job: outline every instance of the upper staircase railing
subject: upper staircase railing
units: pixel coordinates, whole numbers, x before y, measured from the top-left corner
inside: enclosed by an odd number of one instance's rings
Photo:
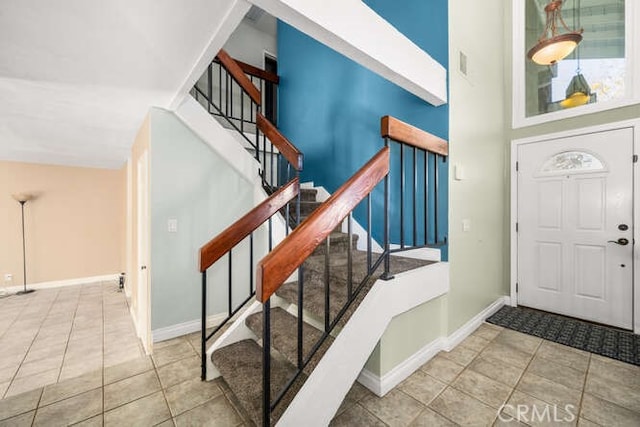
[[[381,135],[384,139],[385,145],[391,148],[393,153],[398,153],[398,192],[388,189],[394,199],[394,205],[399,207],[398,212],[389,219],[399,230],[399,236],[395,239],[398,243],[397,247],[384,249],[390,253],[425,247],[440,247],[447,244],[447,236],[441,234],[439,217],[442,204],[440,188],[440,173],[439,162],[446,162],[449,150],[447,141],[390,116],[383,116],[381,120]],[[388,242],[392,239],[384,239]]]
[[[221,50],[208,67],[207,71],[198,81],[191,91],[193,97],[225,126],[236,131],[241,138],[246,149],[250,151],[260,166],[260,175],[265,189],[269,194],[292,178],[291,165],[302,165],[302,155],[280,134],[280,145],[271,139],[275,134],[270,130],[275,129],[278,76],[231,58],[226,51]]]
[[[270,121],[261,113],[262,93],[251,80],[257,75],[261,80],[277,84],[277,77],[245,64],[236,62],[222,49],[213,63],[220,66],[220,77],[224,71],[226,86],[228,91],[227,104],[231,105],[230,109],[223,110],[213,102],[212,64],[208,69],[208,95],[204,95],[197,85],[192,93],[198,101],[202,95],[207,102],[207,108],[216,110],[249,142],[261,167],[260,174],[263,186],[269,194],[265,200],[214,238],[201,247],[199,257],[199,268],[202,275],[202,323],[201,327],[202,353],[202,379],[206,379],[206,343],[255,295],[254,282],[254,233],[266,223],[268,227],[266,231],[268,243],[268,251],[272,251],[274,230],[273,217],[280,212],[284,212],[284,223],[285,235],[289,235],[289,224],[298,225],[300,220],[300,191],[299,174],[303,167],[303,155],[291,142],[286,139]],[[208,334],[206,329],[207,311],[207,271],[215,263],[226,256],[228,260],[227,303],[227,317]],[[248,243],[248,289],[240,304],[234,305],[233,250],[247,239]],[[245,121],[243,106],[241,107],[239,127],[235,125],[233,108],[234,88],[238,86],[240,105],[248,101],[251,106],[249,115]],[[247,139],[244,129],[246,123],[253,124],[256,138],[254,143]],[[290,209],[289,203],[295,202],[295,209]],[[252,73],[252,78],[245,75],[247,71]],[[293,210],[294,218],[289,218]],[[264,84],[259,85],[264,90]]]

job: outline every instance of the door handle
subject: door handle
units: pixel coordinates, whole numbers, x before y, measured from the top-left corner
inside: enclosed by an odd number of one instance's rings
[[[624,246],[629,244],[629,240],[625,238],[620,238],[617,240],[611,240],[607,241],[610,243],[614,243],[619,245]]]
[[[144,265],[139,268],[142,270],[146,270],[147,268],[148,267]]]

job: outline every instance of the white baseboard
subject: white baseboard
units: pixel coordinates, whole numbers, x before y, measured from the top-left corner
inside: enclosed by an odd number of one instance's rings
[[[181,323],[162,328],[159,328],[152,331],[152,339],[154,343],[167,340],[202,330],[201,329],[201,319],[197,319],[190,321]],[[219,325],[227,316],[227,312],[213,315],[207,316],[207,328]]]
[[[447,344],[444,349],[446,351],[450,351],[454,348],[470,335],[489,317],[499,310],[501,307],[510,302],[510,297],[504,296],[499,298],[450,335],[447,340]]]
[[[106,281],[110,281],[112,280],[117,281],[119,277],[118,273],[114,274],[109,274],[105,275],[88,277],[45,282],[31,283],[26,284],[27,289],[42,289],[73,286],[96,283]],[[23,289],[23,286],[17,285],[19,286],[2,287],[1,289],[10,293],[19,291]]]
[[[440,337],[426,345],[403,362],[381,377],[378,376],[365,369],[359,374],[358,381],[378,396],[381,397],[390,391],[437,354],[439,352],[443,350],[446,343],[446,338]]]
[[[365,369],[362,370],[357,380],[363,385],[378,396],[382,397],[391,390],[411,375],[421,366],[432,358],[440,351],[450,351],[471,334],[489,317],[510,301],[509,296],[504,296],[499,298],[475,316],[452,334],[447,337],[440,337],[429,343],[381,377]]]

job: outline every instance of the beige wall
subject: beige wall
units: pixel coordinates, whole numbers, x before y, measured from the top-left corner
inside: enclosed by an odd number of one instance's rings
[[[0,161],[0,258],[0,286],[21,285],[23,273],[20,206],[10,195],[14,192],[31,192],[37,197],[25,205],[25,223],[27,274],[27,284],[120,273],[124,266],[124,254],[122,250],[125,237],[125,169],[114,170],[58,166]],[[14,274],[12,282],[6,282],[3,276],[8,273]]]

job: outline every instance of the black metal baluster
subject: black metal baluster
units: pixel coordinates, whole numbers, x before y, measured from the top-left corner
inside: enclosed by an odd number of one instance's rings
[[[271,167],[270,176],[270,182],[269,184],[271,189],[273,190],[274,184],[274,147],[272,143],[270,143],[270,169]]]
[[[267,164],[266,157],[267,153],[266,146],[266,135],[263,134],[263,160],[264,164],[263,169],[263,176],[262,178],[264,183],[266,184],[266,177],[267,179],[266,168]]]
[[[219,71],[219,97],[219,107],[221,111],[222,109],[222,76],[223,68],[221,65],[218,67]],[[226,69],[225,72],[226,74]]]
[[[439,184],[438,179],[438,168],[437,157],[438,157],[435,153],[433,157],[434,161],[434,222],[435,244],[439,243],[438,217],[439,216],[438,211],[438,188]]]
[[[417,203],[416,199],[417,193],[417,151],[416,147],[413,147],[413,192],[412,190],[413,198],[413,246],[417,246]]]
[[[271,393],[270,386],[270,362],[271,358],[270,351],[271,342],[270,319],[270,298],[263,305],[263,385],[263,403],[262,401],[263,409],[263,426],[270,426],[270,413],[271,415],[270,400]]]
[[[304,300],[303,296],[304,284],[303,286],[304,277],[303,264],[298,269],[298,308],[297,313],[297,333],[298,369],[302,369],[304,363],[303,350],[303,306]]]
[[[289,235],[290,217],[290,203],[287,203],[286,205],[285,218],[285,235],[287,236]]]
[[[425,149],[424,154],[424,244],[427,245],[428,243],[428,184],[429,180],[428,177],[428,153]]]
[[[228,255],[229,255],[228,262],[229,275],[228,276],[228,313],[229,317],[231,317],[233,309],[232,308],[232,250],[229,250]]]
[[[400,239],[400,245],[403,250],[405,246],[404,241],[404,184],[405,180],[404,159],[404,145],[399,143],[400,149],[400,167],[401,171],[400,182]]]
[[[347,228],[348,234],[348,253],[347,257],[348,259],[348,263],[347,267],[348,269],[347,273],[348,295],[348,301],[351,301],[352,296],[353,292],[353,282],[352,259],[353,246],[352,231],[352,213],[349,213],[348,218]]]
[[[372,265],[372,220],[371,197],[370,192],[367,196],[367,267],[367,271],[369,275],[371,273]]]
[[[227,81],[225,82],[224,89],[224,103],[225,107],[224,108],[224,112],[227,117],[229,117],[229,81],[231,78],[227,72],[226,75]]]
[[[241,91],[240,96],[240,114],[241,112],[240,127],[241,133],[244,133],[244,121],[245,123],[244,114],[244,103],[245,95],[244,91]]]
[[[206,380],[206,343],[207,339],[206,334],[206,316],[207,318],[206,302],[207,294],[206,289],[207,285],[206,270],[202,274],[202,302],[201,300],[202,308],[201,331],[201,379],[202,381]]]
[[[327,236],[325,243],[325,252],[324,261],[325,265],[324,276],[325,298],[325,331],[327,334],[330,330],[330,265],[330,236]]]
[[[390,231],[390,183],[389,174],[387,174],[384,179],[384,253],[384,272],[382,276],[383,280],[390,280]],[[384,141],[385,147],[389,147],[389,139],[385,136]]]
[[[213,98],[213,84],[212,79],[213,81],[213,65],[210,63],[208,67],[207,73],[208,89],[208,98],[207,109],[210,114],[211,112],[211,106]]]
[[[253,295],[253,275],[254,271],[253,260],[253,245],[254,243],[253,232],[251,232],[249,238],[250,238],[249,243],[250,248],[249,249],[250,253],[249,256],[249,287],[250,291],[249,295]]]

